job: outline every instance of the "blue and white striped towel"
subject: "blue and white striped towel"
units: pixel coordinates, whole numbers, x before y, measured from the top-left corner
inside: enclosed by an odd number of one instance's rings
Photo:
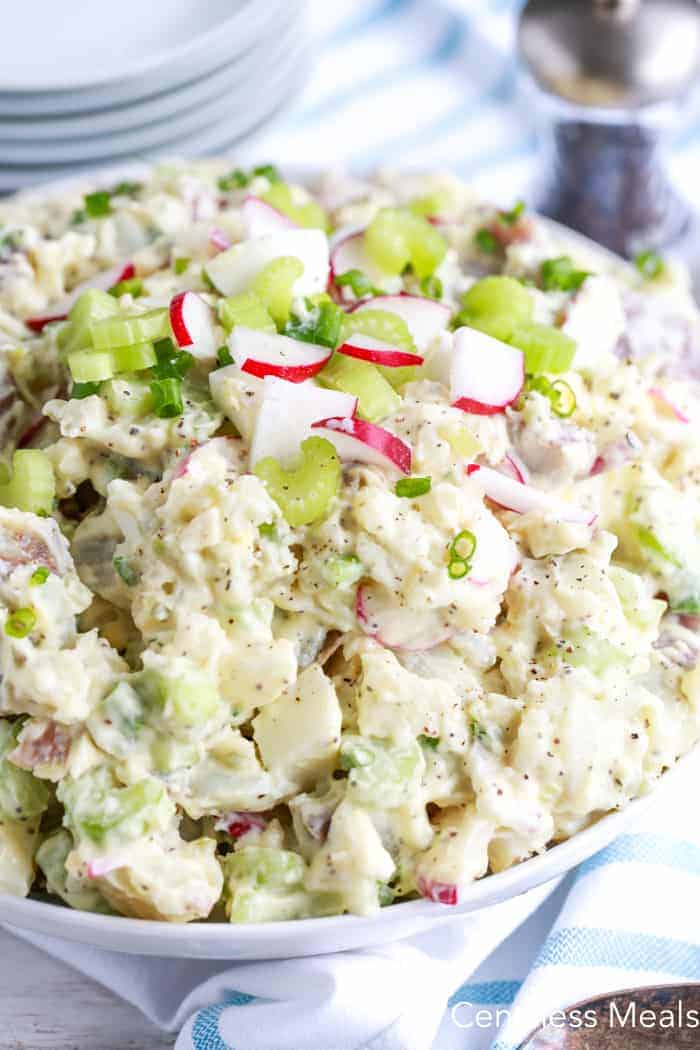
[[[30,940],[129,999],[162,1028],[180,1032],[176,1050],[450,1050],[511,1050],[552,1010],[598,993],[648,983],[700,980],[700,833],[693,809],[700,794],[700,769],[690,769],[663,791],[636,831],[626,835],[561,883],[388,947],[303,960],[238,964],[134,958],[29,936]],[[382,162],[396,168],[450,168],[466,176],[491,197],[509,201],[527,188],[535,145],[528,114],[519,98],[512,58],[515,0],[310,0],[318,63],[303,96],[283,124],[244,147],[240,159],[273,159],[283,165],[346,166],[361,170]],[[673,162],[680,185],[692,196],[700,153],[700,124],[685,129]]]

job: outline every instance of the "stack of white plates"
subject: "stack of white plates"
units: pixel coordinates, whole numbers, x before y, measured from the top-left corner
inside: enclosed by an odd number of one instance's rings
[[[306,56],[302,0],[119,0],[111,3],[88,0],[24,0],[3,10],[2,57],[0,64],[0,190],[10,190],[110,162],[165,156],[195,156],[222,152],[272,119],[295,93],[302,82]]]

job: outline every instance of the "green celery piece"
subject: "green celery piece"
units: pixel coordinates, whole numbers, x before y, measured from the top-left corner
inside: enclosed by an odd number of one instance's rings
[[[374,364],[335,353],[316,377],[322,386],[356,396],[358,400],[358,415],[371,422],[376,422],[397,411],[401,404],[401,399]]]
[[[533,322],[517,324],[509,340],[510,344],[522,350],[525,356],[525,369],[528,374],[551,373],[562,373],[569,370],[573,362],[576,351],[576,342],[559,329],[546,325]]]
[[[125,374],[117,378],[113,378],[100,386],[100,393],[106,400],[112,413],[119,417],[129,419],[139,419],[149,414],[153,408],[153,398],[147,382],[135,376]]]
[[[271,457],[260,460],[253,471],[265,484],[270,495],[278,504],[287,522],[293,527],[310,524],[326,517],[339,490],[342,472],[341,465],[333,445],[325,439],[312,436],[301,443],[301,460],[296,468],[287,471],[278,461]]]
[[[222,299],[218,303],[219,318],[224,329],[229,332],[237,325],[252,329],[276,333],[276,326],[266,307],[257,296],[250,292]]]
[[[92,344],[96,350],[111,350],[156,341],[166,337],[170,334],[168,311],[164,308],[157,308],[138,315],[109,317],[91,322],[89,327]]]
[[[52,463],[44,451],[33,449],[21,449],[14,452],[12,460],[12,474],[9,480],[0,486],[0,505],[16,507],[21,510],[36,513],[48,514],[52,512],[55,493],[55,481]]]
[[[416,353],[416,348],[409,329],[405,321],[397,315],[388,311],[373,309],[363,309],[354,311],[344,316],[341,339],[344,343],[353,333],[361,333],[375,338],[391,346],[409,353]],[[394,368],[375,366],[388,382],[396,389],[415,379],[417,374],[417,367],[409,366]]]
[[[120,309],[116,299],[108,293],[95,289],[91,289],[84,292],[77,300],[69,312],[67,322],[60,330],[57,336],[58,348],[65,354],[91,346],[90,325],[98,321],[119,315]]]
[[[10,762],[7,756],[16,746],[21,724],[0,720],[0,820],[25,822],[38,819],[48,806],[50,795],[49,787],[27,770],[22,769]]]
[[[521,282],[512,277],[495,275],[483,278],[472,285],[462,297],[462,301],[465,314],[474,318],[484,318],[501,317],[510,319],[514,323],[531,321],[534,310],[534,302],[532,296]]]
[[[276,325],[281,328],[289,320],[293,295],[293,286],[304,271],[303,263],[294,256],[281,256],[268,262],[255,278],[251,287],[252,293],[263,303]]]

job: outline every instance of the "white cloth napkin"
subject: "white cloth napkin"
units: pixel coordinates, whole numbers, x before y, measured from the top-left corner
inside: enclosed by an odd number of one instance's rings
[[[661,788],[638,825],[561,882],[541,888],[472,916],[460,917],[429,932],[385,947],[306,959],[251,963],[232,963],[141,958],[87,948],[32,934],[20,935],[120,994],[162,1028],[179,1032],[175,1050],[480,1050],[511,1050],[554,1010],[599,993],[632,987],[700,979],[700,828],[695,820],[694,801],[700,794],[700,760],[690,763]]]
[[[387,947],[304,960],[232,964],[130,957],[21,933],[28,940],[114,990],[165,1030],[178,1031],[177,1050],[464,1050],[511,1050],[548,1012],[592,994],[641,984],[700,979],[700,835],[693,807],[700,793],[700,769],[665,789],[636,832],[627,834],[557,887],[549,886],[469,918],[460,918],[433,931]],[[494,199],[512,200],[525,190],[535,147],[530,120],[518,96],[512,53],[515,0],[309,0],[318,61],[303,98],[282,124],[240,150],[241,159],[323,167],[348,166],[361,170],[381,162],[396,167],[452,168]],[[692,190],[700,154],[700,128],[693,124],[679,142],[674,161],[678,179]]]

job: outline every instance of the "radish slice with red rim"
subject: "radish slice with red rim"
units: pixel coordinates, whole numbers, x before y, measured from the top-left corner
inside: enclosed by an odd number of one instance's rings
[[[524,354],[519,350],[474,329],[465,327],[456,330],[450,378],[451,398],[454,405],[468,413],[480,415],[490,415],[502,412],[517,399],[525,381]]]
[[[518,513],[524,514],[534,511],[545,514],[569,523],[593,526],[597,518],[597,514],[570,504],[548,493],[511,479],[493,469],[473,463],[467,466],[466,474],[476,479],[489,499],[505,509]]]
[[[242,371],[260,378],[272,376],[285,380],[290,383],[299,383],[311,378],[323,368],[333,354],[330,348],[297,340],[291,338],[241,326],[236,326],[227,341],[235,362]]]
[[[185,291],[174,296],[170,303],[169,314],[172,331],[178,347],[186,349],[197,359],[210,359],[215,357],[218,343],[212,310],[199,295],[191,291]]]
[[[313,430],[333,443],[342,461],[364,463],[397,470],[404,474],[411,474],[412,449],[401,439],[387,430],[377,425],[355,417],[336,418],[324,419],[313,424]]]
[[[24,324],[34,332],[41,332],[46,325],[53,322],[65,320],[69,312],[79,297],[86,291],[92,289],[106,291],[122,281],[130,279],[135,276],[135,268],[133,263],[127,262],[96,274],[91,278],[78,285],[62,300],[54,305],[51,313],[26,319]]]
[[[231,247],[231,240],[220,228],[211,228],[209,235],[209,244],[218,252],[224,251]]]
[[[447,329],[451,316],[451,308],[445,304],[429,298],[402,293],[397,295],[386,295],[364,300],[354,308],[352,312],[366,309],[386,311],[396,314],[404,320],[418,349],[423,350],[431,343],[439,333]]]
[[[344,355],[387,367],[409,367],[421,365],[424,359],[419,355],[400,350],[371,336],[360,333],[354,333],[339,348],[337,352]]]
[[[312,383],[293,384],[274,377],[267,377],[264,381],[260,407],[257,414],[250,452],[250,462],[253,467],[260,459],[271,456],[286,466],[291,466],[299,456],[299,448],[302,441],[312,434],[312,424],[332,413],[352,417],[357,410],[357,398],[350,394],[319,387]]]
[[[358,587],[355,606],[357,618],[366,634],[386,648],[413,651],[422,651],[434,648],[448,641],[453,633],[452,628],[445,623],[444,612],[433,609],[417,610],[397,607],[383,588],[370,584],[363,584]]]
[[[289,217],[262,199],[253,195],[248,195],[241,206],[241,213],[247,238],[253,238],[275,233],[281,230],[298,229],[298,225]]]
[[[686,424],[690,423],[691,419],[663,389],[656,387],[652,387],[648,392],[650,396],[662,404],[675,418],[679,422]]]
[[[451,906],[456,906],[458,902],[458,888],[456,884],[437,881],[419,875],[417,882],[418,891],[423,898],[441,904]]]

